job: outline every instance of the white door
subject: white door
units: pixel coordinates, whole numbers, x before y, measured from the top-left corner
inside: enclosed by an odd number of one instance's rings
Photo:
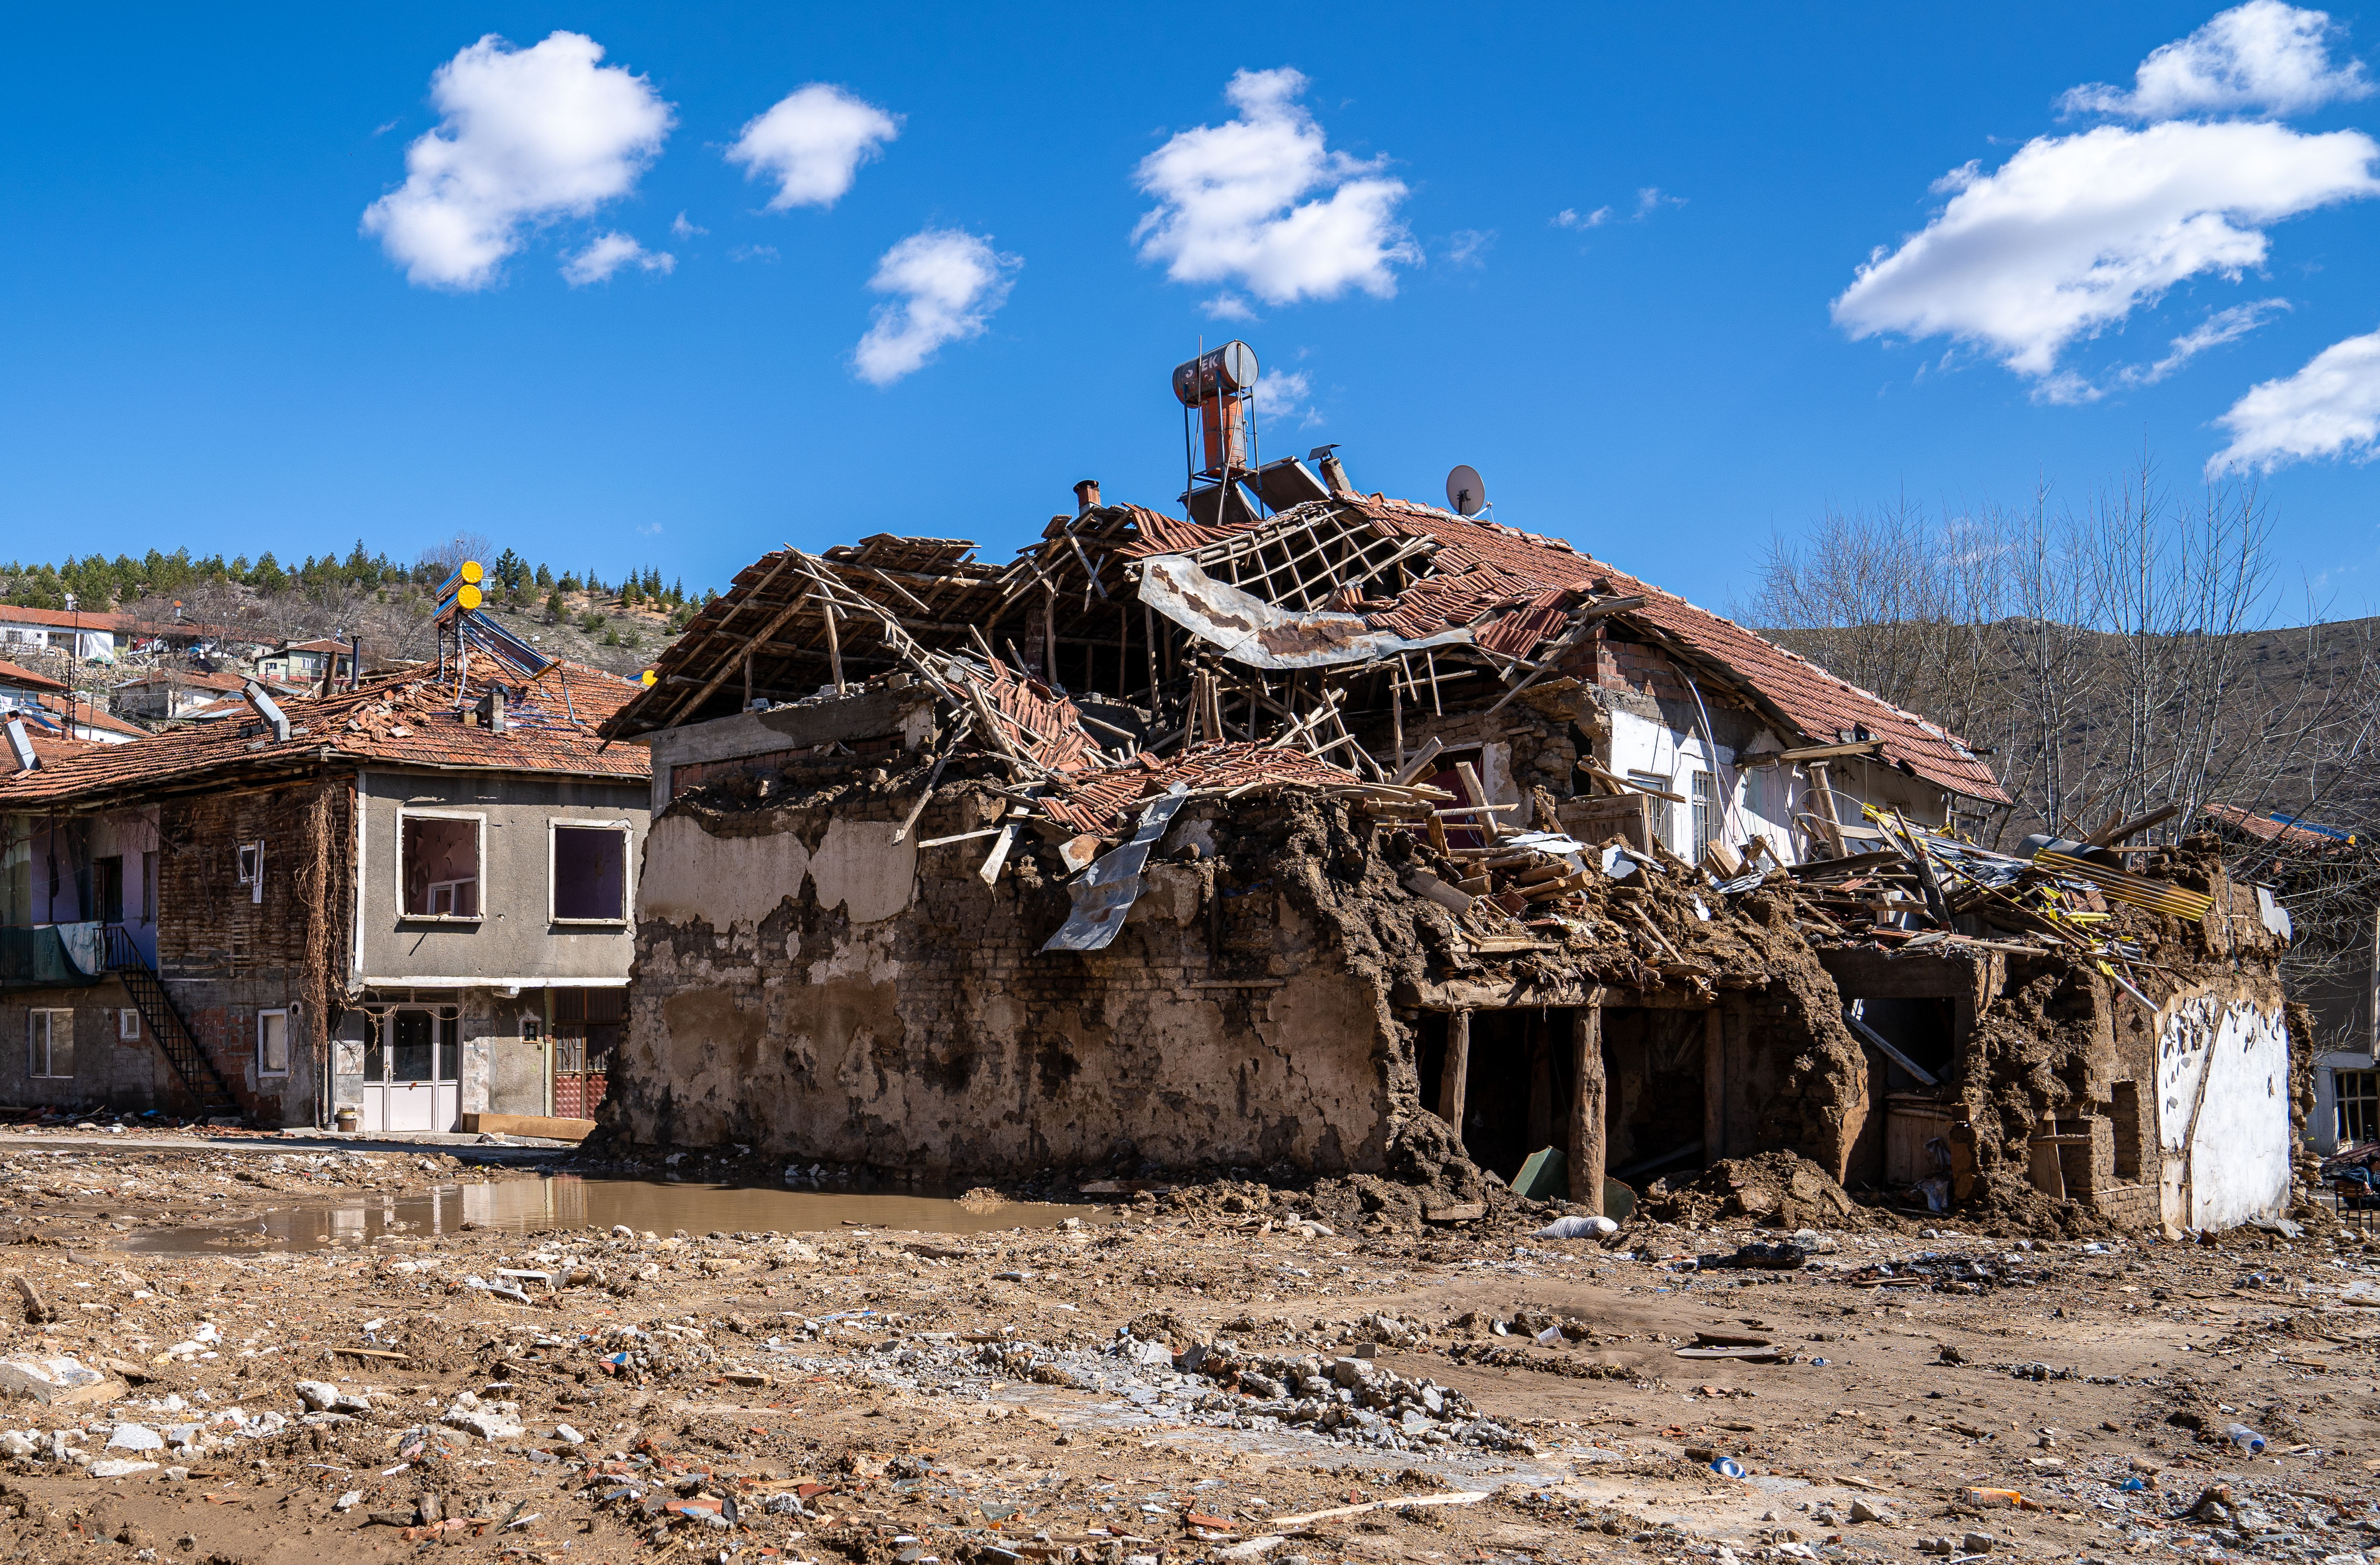
[[[459,1125],[459,1019],[423,1009],[399,1008],[385,1014],[377,1041],[368,1045],[362,1129],[382,1132],[451,1132]]]

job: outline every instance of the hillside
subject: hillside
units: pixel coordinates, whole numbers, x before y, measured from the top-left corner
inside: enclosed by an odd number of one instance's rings
[[[134,558],[70,557],[62,564],[0,564],[0,602],[54,611],[115,612],[157,624],[179,622],[222,628],[227,640],[218,662],[225,671],[247,672],[252,644],[332,637],[360,640],[367,670],[435,656],[434,594],[456,558],[480,559],[486,569],[484,611],[514,634],[548,653],[633,678],[654,659],[710,596],[665,580],[658,567],[641,567],[613,584],[589,572],[556,571],[472,538],[458,538],[404,566],[358,544],[345,559],[326,556],[285,568],[268,553],[256,561],[194,558],[188,551]],[[110,711],[113,688],[162,666],[188,666],[186,659],[122,655],[115,663],[73,663],[60,652],[13,643],[1,655],[72,684],[79,694]]]

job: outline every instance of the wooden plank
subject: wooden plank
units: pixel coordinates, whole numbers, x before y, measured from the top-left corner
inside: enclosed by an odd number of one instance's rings
[[[1783,750],[1776,757],[1779,761],[1795,762],[1874,755],[1880,752],[1883,745],[1881,739],[1851,743],[1834,744]]]
[[[520,1135],[581,1142],[597,1128],[594,1119],[483,1112],[464,1112],[460,1119],[465,1133]]]

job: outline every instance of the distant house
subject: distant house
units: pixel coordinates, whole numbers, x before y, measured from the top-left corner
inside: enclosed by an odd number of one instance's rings
[[[246,710],[237,698],[248,680],[238,673],[194,669],[164,669],[115,686],[111,698],[118,714],[161,722],[185,722],[207,715],[207,709],[217,709],[213,715]],[[306,687],[272,678],[263,682],[268,692],[277,697],[300,695]]]
[[[6,661],[0,661],[0,708],[19,707],[39,705],[42,697],[66,694],[69,687],[66,683],[38,672]]]
[[[2339,943],[2325,969],[2331,976],[2298,985],[2291,993],[2311,1013],[2314,1105],[2305,1128],[2307,1142],[2325,1154],[2347,1145],[2380,1140],[2380,909],[2362,904],[2325,921],[2328,937]],[[2330,869],[2344,871],[2360,852],[2368,855],[2369,848],[2345,831],[2279,816],[2258,814],[2229,805],[2209,804],[2201,809],[2202,819],[2224,837],[2246,848],[2264,850],[2264,877],[2275,884],[2261,894],[2301,906]],[[2317,931],[2301,928],[2294,931],[2301,941]]]
[[[326,1124],[346,1106],[371,1131],[452,1131],[467,1112],[584,1112],[602,1098],[632,956],[633,883],[649,813],[648,758],[639,746],[604,746],[594,730],[638,688],[596,669],[546,661],[488,628],[465,654],[325,696],[232,699],[242,715],[107,746],[27,732],[25,759],[0,758],[0,1101],[71,1109],[158,1109],[276,1125]]]
[[[355,672],[354,644],[337,639],[323,638],[284,642],[261,655],[254,662],[260,676],[310,688],[318,687],[327,673],[334,685],[349,683]]]
[[[147,736],[147,731],[116,717],[88,699],[75,695],[65,683],[10,662],[0,661],[0,717],[11,712],[26,713],[34,731],[55,731],[75,738],[103,743],[123,743]]]
[[[66,653],[79,661],[113,661],[122,652],[177,649],[226,638],[223,627],[183,621],[161,623],[115,612],[67,612],[0,604],[0,656],[5,656],[9,646],[46,648]]]

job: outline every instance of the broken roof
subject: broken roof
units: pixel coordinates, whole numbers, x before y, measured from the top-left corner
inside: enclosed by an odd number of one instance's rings
[[[748,566],[655,662],[655,682],[605,727],[608,736],[625,737],[742,709],[746,691],[771,701],[808,697],[842,669],[855,679],[905,662],[902,648],[1030,661],[1035,640],[1125,649],[1115,615],[1132,599],[1200,629],[1210,645],[1293,649],[1285,667],[1366,661],[1406,645],[1468,640],[1500,662],[1528,659],[1600,613],[1755,710],[1783,735],[1819,744],[1876,740],[1881,762],[1971,799],[2008,802],[1990,769],[1955,735],[1735,624],[1585,554],[1564,540],[1381,496],[1335,495],[1264,517],[1206,525],[1126,504],[1058,516],[1006,566],[977,562],[966,540],[875,536],[815,554],[786,547]],[[1140,593],[1142,562],[1177,555],[1241,598],[1207,594],[1187,613],[1175,613],[1197,576],[1169,564]],[[1251,597],[1281,614],[1242,613]]]
[[[2236,806],[2212,803],[2202,806],[2200,813],[2219,825],[2256,840],[2301,850],[2323,854],[2333,853],[2355,844],[2354,835],[2338,829],[2310,824],[2277,814],[2258,815]]]
[[[650,775],[647,754],[636,747],[604,747],[595,730],[638,689],[632,684],[591,667],[558,661],[528,678],[487,653],[473,650],[465,667],[419,668],[322,698],[289,698],[280,703],[291,724],[291,738],[277,742],[261,720],[192,725],[128,744],[94,746],[37,771],[0,780],[0,808],[38,805],[97,806],[129,795],[187,791],[270,773],[339,764],[552,773],[636,782]],[[504,732],[472,721],[493,682],[506,691]]]

